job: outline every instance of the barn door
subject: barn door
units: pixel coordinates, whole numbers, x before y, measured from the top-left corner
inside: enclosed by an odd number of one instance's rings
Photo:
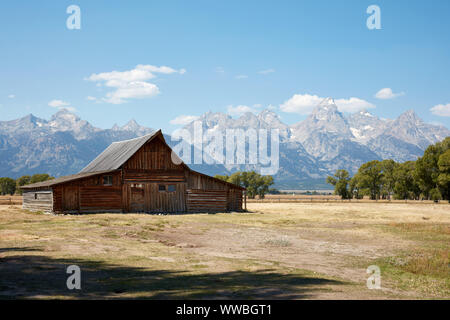
[[[66,211],[78,211],[79,207],[79,201],[78,196],[79,198],[78,191],[78,187],[76,186],[64,186],[63,193],[63,210]]]
[[[144,212],[145,210],[145,188],[144,184],[130,184],[130,211],[133,212]]]

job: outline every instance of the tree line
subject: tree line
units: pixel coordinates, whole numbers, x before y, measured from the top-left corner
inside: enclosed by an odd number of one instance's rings
[[[247,172],[237,172],[230,175],[217,175],[214,177],[224,181],[238,185],[242,187],[246,188],[247,195],[250,199],[254,199],[258,195],[260,199],[263,199],[268,192],[271,191],[270,186],[274,184],[274,180],[272,176],[264,176],[259,174],[254,171]]]
[[[23,176],[17,179],[16,180],[8,177],[0,177],[0,195],[6,195],[8,194],[13,195],[17,193],[21,195],[22,191],[20,187],[25,185],[50,180],[55,178],[47,174],[35,174],[31,176],[27,175]]]
[[[384,199],[405,199],[418,200],[422,199],[427,200],[450,200],[450,136],[446,139],[428,147],[425,151],[423,156],[414,161],[409,161],[402,163],[398,163],[392,160],[386,160],[380,161],[376,160],[368,162],[362,165],[354,176],[350,177],[348,171],[341,169],[336,171],[335,175],[327,177],[327,182],[335,187],[335,194],[340,195],[343,199],[360,198],[364,196],[369,196],[371,200]]]

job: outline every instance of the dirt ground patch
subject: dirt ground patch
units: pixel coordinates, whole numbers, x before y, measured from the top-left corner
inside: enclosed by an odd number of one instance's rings
[[[119,214],[65,215],[58,216],[26,212],[15,206],[0,206],[0,298],[171,298],[236,298],[247,299],[262,298],[285,299],[366,299],[449,298],[447,273],[450,236],[450,206],[434,205],[349,203],[312,204],[298,203],[248,203],[249,213],[169,215]],[[83,289],[78,292],[67,291],[65,267],[72,264],[80,265],[83,276]],[[380,265],[382,285],[380,290],[369,290],[366,285],[368,265]]]

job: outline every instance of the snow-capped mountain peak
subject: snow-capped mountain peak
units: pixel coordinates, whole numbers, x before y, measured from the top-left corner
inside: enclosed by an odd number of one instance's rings
[[[153,129],[149,128],[139,125],[135,119],[131,119],[131,120],[127,122],[124,126],[120,127],[120,130],[123,131],[127,131],[135,133],[137,136],[141,136],[145,135],[154,131]],[[117,131],[117,126],[116,129]]]

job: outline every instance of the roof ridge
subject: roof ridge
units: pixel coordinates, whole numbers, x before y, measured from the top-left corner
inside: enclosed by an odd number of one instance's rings
[[[125,140],[115,141],[111,143],[111,144],[127,142],[135,140],[144,138],[145,137],[154,135],[157,131],[153,131],[153,132],[142,136],[129,139]]]
[[[158,130],[143,136],[131,139],[114,142],[112,143],[102,152],[80,171],[80,173],[85,172],[89,172],[107,170],[114,170],[119,168],[124,163],[146,143],[158,135],[162,133],[161,129]]]

